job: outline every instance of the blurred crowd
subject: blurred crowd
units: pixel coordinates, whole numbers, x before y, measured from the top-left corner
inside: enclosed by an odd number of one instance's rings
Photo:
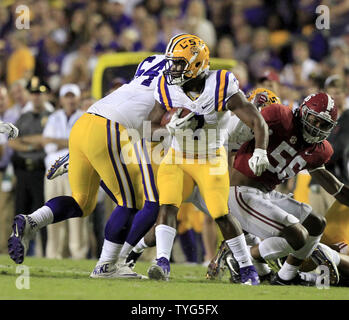
[[[50,159],[67,151],[67,139],[72,124],[72,115],[87,109],[94,101],[91,95],[91,78],[99,56],[106,53],[144,51],[163,53],[170,38],[176,34],[184,32],[195,34],[204,39],[210,49],[211,57],[237,60],[237,64],[232,70],[238,79],[242,90],[246,92],[258,85],[273,90],[285,104],[296,107],[306,95],[325,89],[332,95],[340,112],[349,109],[349,0],[287,0],[277,1],[249,0],[0,0],[0,120],[19,123],[22,137],[15,142],[1,141],[0,178],[0,253],[5,253],[8,234],[13,215],[18,210],[31,212],[45,201],[44,175]],[[315,11],[320,4],[329,6],[329,29],[320,29],[316,22],[320,14]],[[15,10],[22,4],[29,8],[29,29],[16,29],[16,22],[22,11]],[[66,124],[48,120],[52,113],[63,109]],[[102,237],[103,218],[94,222],[96,238]],[[27,190],[35,179],[42,187],[35,186],[35,191],[41,193],[37,198]],[[16,185],[9,178],[11,173],[22,182]],[[38,178],[20,171],[39,171]],[[66,134],[54,136],[54,130],[62,130]],[[17,192],[16,198],[9,200],[13,189]],[[43,242],[50,241],[44,232],[41,238]],[[46,129],[46,123],[51,123],[55,129]],[[32,202],[23,200],[25,192]],[[56,237],[62,237],[62,231],[56,231]],[[86,254],[86,248],[80,248],[80,253]],[[10,213],[4,218],[4,210]],[[43,253],[49,247],[42,246]],[[87,238],[82,231],[81,239]],[[28,188],[24,182],[28,180]],[[55,252],[53,256],[62,254]]]

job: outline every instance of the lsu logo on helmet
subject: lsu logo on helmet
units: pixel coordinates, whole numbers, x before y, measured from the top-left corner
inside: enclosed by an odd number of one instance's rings
[[[203,40],[195,35],[187,34],[180,34],[171,39],[167,47],[165,56],[167,61],[167,64],[164,73],[167,83],[171,85],[175,84],[178,85],[182,85],[186,82],[197,77],[204,72],[208,71],[209,67],[209,49]]]

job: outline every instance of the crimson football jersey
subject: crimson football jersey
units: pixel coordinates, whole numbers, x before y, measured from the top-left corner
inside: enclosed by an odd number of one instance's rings
[[[236,154],[234,164],[234,168],[247,176],[255,179],[263,183],[268,190],[272,190],[277,185],[294,176],[300,171],[304,169],[311,169],[316,168],[328,162],[333,153],[332,145],[326,140],[317,144],[307,144],[302,137],[301,125],[297,125],[297,120],[292,112],[288,107],[278,104],[275,104],[263,109],[261,113],[269,127],[269,144],[267,149],[267,153],[270,164],[266,171],[259,177],[255,176],[249,167],[248,162],[254,151],[255,143],[254,139],[243,144]]]

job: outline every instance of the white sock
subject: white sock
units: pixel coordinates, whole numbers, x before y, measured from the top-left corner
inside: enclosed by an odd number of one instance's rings
[[[291,265],[286,262],[285,261],[282,267],[278,272],[279,277],[284,280],[287,281],[292,279],[296,276],[298,269],[299,271],[300,266],[295,266]]]
[[[122,263],[122,264],[126,263],[126,260],[128,256],[134,247],[135,246],[130,245],[129,243],[125,242],[122,247],[120,254],[119,253],[118,263]]]
[[[250,233],[246,233],[248,234],[245,234],[245,239],[248,246],[253,246],[260,243],[261,241],[262,240],[258,237]]]
[[[259,276],[262,276],[270,273],[271,271],[270,267],[265,263],[260,262],[253,258],[250,254],[252,262]],[[248,246],[250,250],[251,247],[252,246]]]
[[[137,243],[137,244],[133,249],[134,252],[139,253],[143,252],[145,248],[149,247],[145,244],[144,237]]]
[[[290,253],[295,251],[292,248],[284,238],[278,237],[271,237],[262,241],[259,245],[259,251],[263,259],[267,260],[270,259],[274,259],[286,256]]]
[[[249,250],[246,243],[244,234],[241,234],[241,235],[231,239],[227,240],[225,240],[233,254],[235,259],[236,259],[239,264],[240,267],[244,267],[253,265],[251,259],[250,255]]]
[[[102,263],[107,262],[115,263],[123,246],[123,244],[117,244],[112,242],[105,239],[103,245],[102,251],[98,263]]]
[[[322,236],[322,235],[318,236],[309,236],[304,246],[298,250],[293,252],[292,255],[296,258],[300,260],[304,260],[309,257],[319,243]]]
[[[47,206],[43,206],[35,211],[31,214],[28,216],[30,217],[37,223],[38,229],[39,229],[53,223],[54,218],[53,213],[51,209]]]
[[[157,259],[164,257],[169,260],[170,258],[174,240],[176,235],[176,229],[166,225],[162,224],[155,227],[156,243]]]

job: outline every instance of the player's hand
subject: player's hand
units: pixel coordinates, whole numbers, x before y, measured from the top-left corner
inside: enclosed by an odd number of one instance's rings
[[[0,123],[0,133],[3,133],[7,135],[9,139],[14,139],[18,137],[19,131],[17,127],[11,123],[7,123],[3,122],[5,123]]]
[[[256,95],[253,101],[253,102],[259,111],[263,107],[268,100],[268,94],[265,92],[261,92]]]
[[[267,168],[269,165],[269,161],[268,159],[266,150],[262,149],[256,148],[252,156],[249,160],[248,163],[250,168],[256,176],[260,176]]]
[[[175,131],[178,129],[185,129],[189,127],[190,119],[194,117],[196,113],[192,112],[191,112],[184,117],[183,118],[179,118],[180,112],[183,111],[179,109],[179,110],[176,111],[171,118],[170,122],[166,125],[167,130],[169,131],[171,135],[175,135]]]

